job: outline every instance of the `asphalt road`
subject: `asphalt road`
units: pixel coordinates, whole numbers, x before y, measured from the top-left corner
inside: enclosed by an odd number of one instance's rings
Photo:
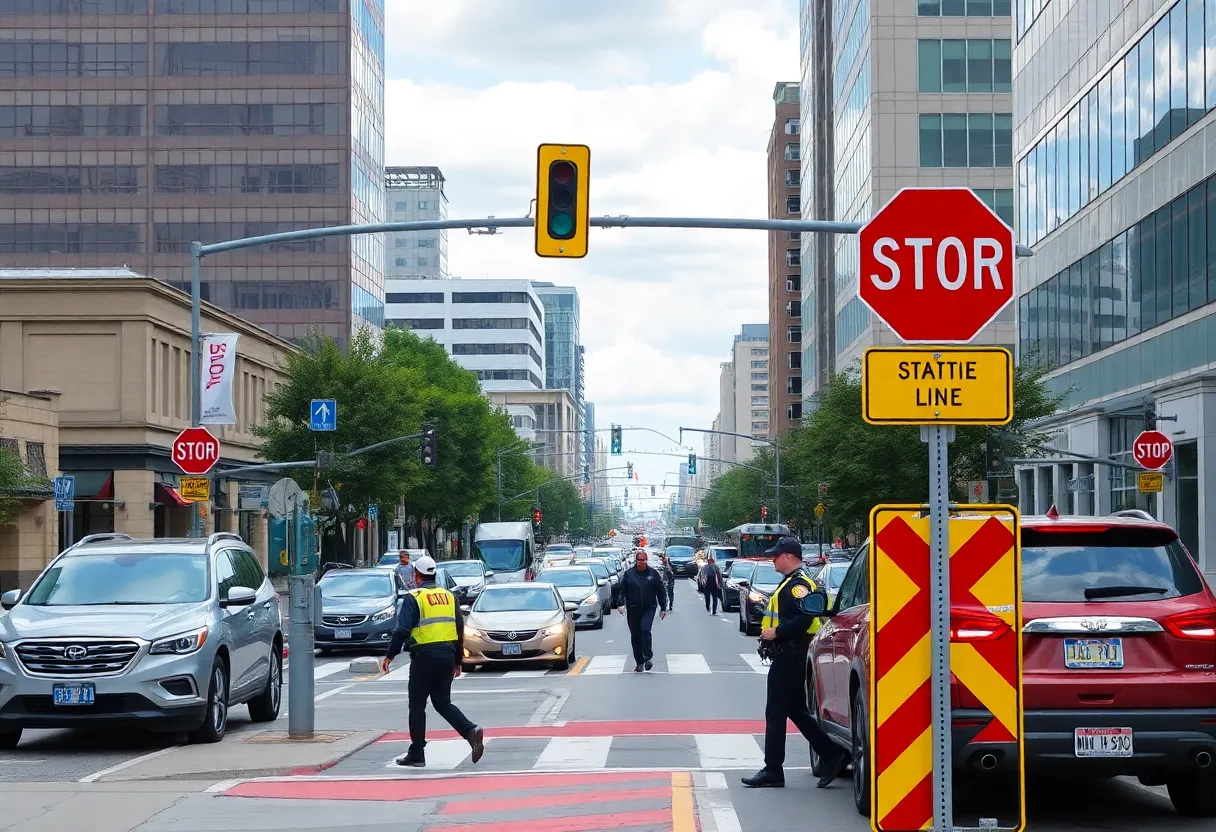
[[[655,667],[651,673],[634,674],[625,619],[613,614],[603,630],[578,632],[575,666],[566,672],[523,666],[511,671],[476,671],[454,683],[454,700],[488,736],[485,758],[474,767],[467,747],[435,713],[430,713],[426,769],[401,769],[392,761],[407,748],[406,682],[409,664],[402,660],[388,677],[351,674],[348,656],[318,658],[316,671],[317,729],[385,728],[391,733],[319,776],[234,785],[227,793],[199,795],[183,800],[146,829],[201,830],[204,817],[247,827],[256,816],[260,829],[378,828],[384,817],[406,829],[435,829],[434,813],[467,830],[594,829],[600,828],[689,829],[680,819],[695,809],[703,832],[796,828],[864,832],[870,824],[853,809],[849,774],[827,789],[815,790],[805,741],[790,735],[785,790],[743,789],[738,779],[760,767],[763,741],[764,669],[755,663],[755,640],[738,634],[733,616],[708,616],[690,582],[680,584],[675,612],[654,625]],[[1212,830],[1213,823],[1177,817],[1163,791],[1128,781],[1058,780],[1031,784],[1028,793],[1029,828],[1046,832],[1081,830]],[[0,780],[79,781],[166,745],[164,738],[86,736],[64,731],[30,731],[17,751],[0,756]],[[242,707],[232,713],[233,731],[252,730]]]

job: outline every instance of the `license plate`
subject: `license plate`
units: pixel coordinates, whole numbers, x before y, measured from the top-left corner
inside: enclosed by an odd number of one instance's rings
[[[334,634],[334,638],[338,640],[348,640],[352,638],[352,629],[335,629]]]
[[[95,704],[95,686],[90,683],[80,683],[78,684],[59,684],[53,685],[53,703],[57,706],[87,706]]]
[[[1118,669],[1124,668],[1123,643],[1121,638],[1089,639],[1064,639],[1064,661],[1067,669]]]
[[[517,656],[522,654],[522,645],[518,643],[509,643],[503,645],[503,649],[502,652],[504,656]]]
[[[1129,727],[1119,727],[1117,728],[1076,728],[1074,732],[1075,757],[1133,757],[1133,730]]]

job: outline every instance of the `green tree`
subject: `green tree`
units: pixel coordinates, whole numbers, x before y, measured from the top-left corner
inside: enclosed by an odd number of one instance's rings
[[[719,531],[724,531],[746,522],[760,522],[760,510],[763,499],[764,472],[755,469],[763,466],[749,467],[735,467],[723,473],[703,496],[700,511],[700,515],[704,525]]]
[[[17,495],[31,483],[19,456],[0,446],[0,526],[7,525],[13,521],[17,505]]]

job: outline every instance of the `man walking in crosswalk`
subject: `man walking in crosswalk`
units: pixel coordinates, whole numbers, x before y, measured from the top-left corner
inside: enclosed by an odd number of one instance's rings
[[[653,668],[652,629],[656,610],[661,620],[666,616],[669,601],[662,576],[654,569],[647,565],[648,556],[644,549],[638,549],[636,556],[635,568],[626,571],[621,581],[620,591],[622,606],[618,607],[618,612],[626,614],[631,637],[632,652],[636,663],[634,671],[639,673]]]

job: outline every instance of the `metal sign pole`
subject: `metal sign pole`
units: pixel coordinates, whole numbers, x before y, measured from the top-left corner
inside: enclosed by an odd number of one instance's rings
[[[954,832],[952,797],[952,771],[950,669],[950,576],[948,443],[954,439],[954,426],[926,426],[921,428],[921,439],[928,445],[930,476],[929,498],[931,547],[932,673],[934,832]]]
[[[314,682],[314,576],[305,569],[307,558],[304,545],[302,514],[298,500],[290,517],[287,541],[292,550],[290,559],[289,592],[290,615],[289,624],[290,661],[289,668],[289,713],[288,734],[294,738],[309,738],[313,737],[315,717]]]

